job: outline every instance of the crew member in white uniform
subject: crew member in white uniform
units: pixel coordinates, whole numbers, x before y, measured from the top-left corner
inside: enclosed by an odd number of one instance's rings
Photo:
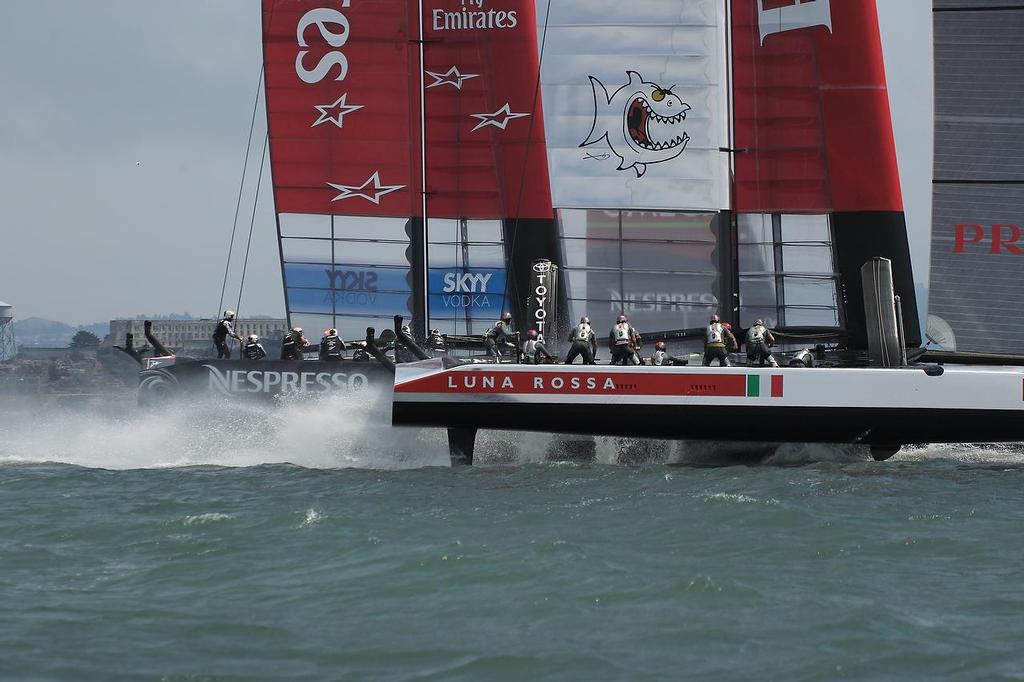
[[[727,347],[735,351],[737,347],[736,340],[731,331],[722,324],[718,315],[714,314],[710,319],[710,323],[705,331],[705,349],[703,361],[703,366],[711,366],[712,361],[718,360],[720,366],[730,366]]]
[[[585,365],[596,365],[595,357],[597,352],[596,338],[587,315],[580,318],[580,323],[572,331],[568,339],[571,344],[565,360],[565,364],[572,364],[577,357],[581,356]]]
[[[639,341],[639,335],[631,325],[625,315],[619,315],[615,324],[612,328],[609,335],[609,345],[612,355],[611,364],[634,365],[641,364],[635,346]]]
[[[683,366],[688,364],[688,360],[676,357],[668,354],[665,342],[658,340],[655,345],[655,351],[652,355],[651,360],[651,366]]]
[[[752,366],[756,363],[763,367],[767,361],[770,366],[778,366],[770,351],[770,347],[775,344],[775,339],[771,332],[764,325],[762,319],[757,319],[748,331],[746,336],[747,358],[747,365]]]
[[[542,364],[551,360],[552,356],[547,350],[544,344],[543,336],[539,334],[534,328],[527,331],[527,339],[523,344],[522,350],[523,356],[523,362],[526,364]]]

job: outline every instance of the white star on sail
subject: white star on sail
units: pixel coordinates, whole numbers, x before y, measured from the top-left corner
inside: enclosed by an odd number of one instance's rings
[[[425,70],[425,73],[433,77],[436,81],[429,85],[424,89],[429,89],[445,85],[450,85],[461,91],[463,81],[478,77],[480,74],[462,74],[455,65],[444,73],[438,73]]]
[[[512,120],[519,118],[531,116],[529,113],[516,113],[512,112],[508,103],[494,113],[486,114],[472,114],[471,116],[481,121],[471,131],[475,131],[487,126],[493,126],[505,130],[508,123]]]
[[[375,171],[362,185],[347,185],[331,183],[326,184],[342,193],[330,200],[333,202],[357,197],[365,199],[375,204],[379,205],[381,197],[404,188],[406,185],[382,185],[379,175],[379,171]]]
[[[364,107],[363,105],[347,105],[347,93],[343,93],[333,104],[317,105],[313,107],[320,112],[319,118],[310,127],[314,127],[323,123],[330,122],[342,129],[344,116]]]

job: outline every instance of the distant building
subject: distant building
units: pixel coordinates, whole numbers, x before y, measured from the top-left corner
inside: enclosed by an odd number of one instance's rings
[[[218,320],[204,319],[202,320],[154,320],[152,327],[154,336],[169,350],[179,354],[197,357],[209,356],[214,354],[212,335]],[[243,339],[254,332],[265,342],[280,342],[288,328],[286,319],[256,319],[250,320],[240,319],[235,321],[235,330]],[[110,344],[123,345],[127,333],[133,333],[136,348],[147,344],[144,335],[144,320],[110,320]]]
[[[15,343],[13,328],[13,321],[14,315],[12,306],[4,302],[0,301],[0,361],[5,361],[13,358],[17,351]]]

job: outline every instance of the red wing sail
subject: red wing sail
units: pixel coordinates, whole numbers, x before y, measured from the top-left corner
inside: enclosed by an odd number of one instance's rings
[[[424,4],[426,133],[427,141],[428,214],[432,217],[483,219],[514,218],[553,218],[551,203],[539,85],[537,29],[534,0],[509,0],[497,8],[456,0],[436,0]]]
[[[264,51],[268,118],[277,212],[406,217],[421,214],[418,77],[417,12],[409,13],[406,2],[350,2],[321,3],[263,0]]]
[[[735,147],[747,150],[736,155],[736,210],[747,212],[903,211],[875,0],[744,0],[732,2],[735,114]]]

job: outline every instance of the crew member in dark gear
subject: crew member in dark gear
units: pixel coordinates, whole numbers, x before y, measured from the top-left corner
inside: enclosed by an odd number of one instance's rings
[[[328,328],[324,333],[319,345],[319,360],[333,362],[341,361],[344,356],[345,345],[343,340],[339,337],[336,328]]]
[[[511,342],[514,333],[512,329],[512,314],[509,312],[505,312],[500,320],[495,323],[484,335],[484,347],[488,356],[499,360],[502,356],[500,346],[507,346],[511,345],[515,347]]]
[[[527,340],[523,343],[522,354],[524,364],[541,364],[550,363],[553,357],[547,350],[544,344],[543,336],[539,334],[534,328],[527,331]]]
[[[731,365],[728,356],[727,343],[729,349],[736,350],[738,346],[735,338],[731,331],[721,323],[719,316],[715,314],[710,317],[710,323],[705,331],[705,348],[702,366],[711,366],[712,362],[717,360],[720,366],[727,367]]]
[[[684,366],[688,364],[688,360],[683,358],[678,358],[669,354],[665,342],[658,340],[655,345],[655,351],[651,358],[651,366]]]
[[[615,324],[612,328],[609,335],[609,345],[612,355],[610,364],[635,365],[642,364],[635,348],[635,344],[638,344],[639,335],[631,325],[625,315],[619,315]]]
[[[247,360],[260,360],[266,357],[266,353],[264,347],[259,342],[259,337],[255,334],[251,334],[242,348],[241,353],[242,357]]]
[[[303,329],[300,327],[294,327],[290,332],[286,334],[282,341],[281,356],[281,360],[303,360],[303,356],[301,350],[309,346],[309,342],[303,335]]]
[[[394,347],[395,362],[402,363],[416,362],[418,358],[412,351],[396,341]],[[408,338],[413,339],[412,331],[410,325],[402,325],[401,330]]]
[[[427,346],[426,351],[433,357],[439,357],[447,354],[446,341],[444,337],[438,329],[435,328],[430,330],[426,344]]]
[[[763,367],[767,363],[772,366],[778,366],[770,351],[770,347],[775,344],[775,339],[771,332],[765,326],[761,319],[757,319],[748,331],[746,336],[747,358],[747,365],[752,367],[756,363]]]
[[[572,343],[565,359],[565,364],[572,364],[577,357],[582,357],[584,365],[594,365],[597,352],[596,336],[593,331],[588,316],[580,317],[580,322],[573,330],[567,340]]]
[[[235,312],[225,309],[222,320],[218,322],[213,333],[213,338],[218,355],[218,359],[230,359],[231,355],[230,349],[227,343],[229,337],[241,342],[241,337],[235,332],[234,328]]]

